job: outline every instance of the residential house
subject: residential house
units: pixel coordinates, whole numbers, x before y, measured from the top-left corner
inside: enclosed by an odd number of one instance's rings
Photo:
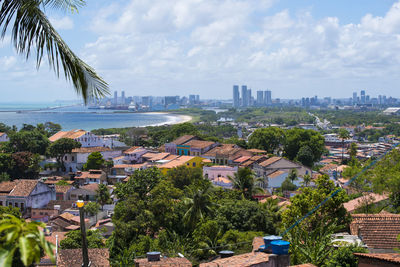
[[[51,226],[53,231],[57,231],[64,232],[69,231],[76,230],[80,229],[80,217],[67,212],[63,213],[50,219],[48,225]],[[89,226],[89,219],[85,219],[85,224],[87,230]]]
[[[211,160],[213,164],[226,165],[230,165],[234,164],[234,160],[238,158],[246,156],[250,157],[253,156],[253,153],[237,146],[238,145],[230,144],[222,144],[222,145],[215,147],[204,154],[201,156],[203,157]]]
[[[58,216],[60,211],[57,209],[45,207],[43,208],[41,208],[31,209],[31,219],[35,221],[39,221],[47,223],[48,222],[50,218],[57,216]]]
[[[197,156],[181,156],[177,158],[163,164],[157,166],[161,171],[164,175],[165,174],[171,169],[181,166],[185,166],[191,168],[203,167],[203,160],[205,159]]]
[[[53,135],[53,136],[49,137],[50,142],[54,142],[62,138],[67,138],[72,139],[82,144],[82,147],[104,147],[105,145],[102,138],[97,136],[90,132],[84,130],[78,129],[73,129],[75,130],[65,131],[60,131]]]
[[[69,185],[64,185],[66,186],[60,185],[55,185],[56,196],[56,200],[69,200],[71,191],[75,189],[73,186]]]
[[[9,140],[9,138],[7,134],[3,132],[0,132],[0,142],[8,142]]]
[[[0,204],[3,206],[11,206],[19,208],[24,215],[27,211],[32,208],[40,208],[44,207],[48,204],[50,200],[54,200],[56,196],[54,188],[51,187],[37,180],[26,180],[23,179],[10,182],[4,182],[0,183]]]
[[[87,161],[90,154],[94,152],[100,152],[105,160],[113,160],[114,158],[122,155],[122,150],[120,149],[112,149],[105,147],[83,147],[79,148],[73,149],[71,153],[64,156],[64,165],[69,172],[75,172],[79,170],[82,170],[83,166]]]
[[[82,261],[82,257],[76,255],[81,255],[82,251],[81,249],[64,249],[58,251],[57,258],[57,267],[81,267],[83,263]],[[90,266],[97,267],[110,267],[109,258],[109,253],[108,249],[104,248],[88,248],[88,257],[91,264]]]
[[[400,266],[400,254],[398,253],[354,253],[354,254],[358,259],[358,267],[396,267]]]
[[[363,196],[357,198],[349,201],[343,204],[345,209],[350,213],[353,213],[358,209],[363,206],[368,205],[372,205],[388,200],[389,197],[387,195],[383,195],[372,193],[364,193]]]
[[[144,162],[146,162],[155,164],[160,161],[163,160],[171,155],[170,153],[162,152],[161,153],[157,152],[148,152],[142,155],[142,157]]]
[[[270,174],[278,170],[283,170],[287,171],[296,170],[299,177],[301,177],[307,174],[311,176],[312,172],[311,169],[300,164],[291,161],[285,158],[275,156],[261,161],[260,163],[259,159],[253,166],[253,169],[258,177],[263,177],[265,178]]]
[[[166,143],[164,147],[165,151],[165,152],[169,153],[173,155],[181,155],[179,154],[178,153],[177,146],[180,146],[187,142],[191,141],[192,140],[198,140],[199,138],[195,136],[191,135],[185,135],[178,138],[170,143]]]
[[[73,190],[71,191],[70,195],[70,199],[74,201],[80,200],[89,201],[95,201],[96,195],[97,195],[98,185],[97,183],[92,183]]]
[[[184,152],[177,147],[178,153],[178,155],[182,155],[199,156],[203,155],[205,153],[211,149],[218,145],[218,143],[213,142],[209,141],[193,140],[192,140],[185,143],[184,146],[189,146],[189,154],[185,154],[186,152],[186,148]]]
[[[143,161],[142,157],[146,152],[147,154],[148,150],[142,147],[131,147],[123,152],[124,159],[122,160],[126,163],[131,164],[141,163]],[[119,164],[121,164],[120,162]]]
[[[232,184],[229,178],[230,177],[234,177],[235,173],[237,173],[238,167],[236,166],[233,167],[229,166],[204,166],[203,169],[203,175],[204,177],[209,179],[214,185],[219,186],[226,188],[231,188]]]
[[[91,170],[87,171],[78,171],[75,176],[74,179],[77,184],[81,186],[83,185],[90,184],[107,184],[107,176],[105,172],[101,170]]]
[[[352,214],[352,221],[350,225],[350,231],[352,235],[356,235],[360,237],[365,245],[367,245],[370,252],[375,253],[383,253],[394,252],[394,249],[400,247],[400,243],[397,239],[400,232],[400,214],[393,214],[385,212],[382,212],[378,214]]]
[[[148,163],[143,163],[141,164],[124,164],[114,165],[111,171],[110,175],[108,175],[108,181],[113,184],[118,183],[116,182],[121,182],[129,176],[133,174],[133,171],[146,169],[148,165]]]
[[[192,266],[191,262],[187,259],[183,257],[160,257],[159,260],[155,261],[149,260],[148,258],[136,259],[135,258],[135,263],[134,267],[190,267]]]

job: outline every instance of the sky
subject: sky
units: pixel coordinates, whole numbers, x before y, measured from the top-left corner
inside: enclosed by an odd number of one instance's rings
[[[400,1],[388,0],[166,0],[87,0],[85,6],[74,14],[46,9],[46,13],[57,30],[74,52],[94,68],[109,83],[111,92],[125,90],[126,95],[153,95],[158,96],[199,94],[201,98],[232,99],[232,84],[246,85],[253,90],[271,90],[273,98],[298,98],[305,96],[351,97],[353,91],[366,90],[372,97],[381,94],[400,98]],[[70,82],[65,81],[63,75],[58,79],[44,60],[38,71],[34,60],[28,60],[15,53],[8,33],[0,43],[0,102],[14,102],[47,101],[78,98]]]

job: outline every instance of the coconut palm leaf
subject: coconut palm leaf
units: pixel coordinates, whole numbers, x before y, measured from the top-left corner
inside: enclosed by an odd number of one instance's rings
[[[51,24],[47,17],[42,10],[48,6],[52,8],[57,8],[65,10],[76,11],[80,6],[84,4],[84,0],[0,0],[0,24],[1,38],[3,39],[8,31],[11,31],[11,39],[18,54],[24,54],[27,60],[30,56],[32,49],[36,50],[36,67],[40,67],[44,55],[46,53],[49,65],[59,77],[62,68],[66,80],[71,81],[77,93],[83,97],[85,103],[90,99],[102,97],[109,93],[108,84],[101,77],[96,74],[95,70],[88,65],[77,56],[73,52],[63,40]]]

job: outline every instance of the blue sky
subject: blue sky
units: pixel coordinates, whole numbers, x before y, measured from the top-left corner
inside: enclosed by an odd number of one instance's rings
[[[275,98],[296,98],[313,95],[339,97],[350,97],[352,92],[364,89],[372,96],[382,94],[400,97],[398,88],[400,65],[400,2],[385,0],[235,0],[170,0],[166,1],[136,0],[88,0],[86,6],[79,10],[79,14],[68,14],[57,12],[47,13],[62,36],[74,51],[97,70],[109,83],[112,90],[125,90],[127,95],[177,95],[200,94],[202,98],[231,98],[232,84],[246,84],[255,91],[271,89]],[[0,45],[0,80],[1,102],[14,101],[49,101],[57,99],[73,99],[77,97],[71,85],[62,78],[57,79],[44,61],[38,72],[33,61],[25,62],[23,57],[16,54],[7,35]]]

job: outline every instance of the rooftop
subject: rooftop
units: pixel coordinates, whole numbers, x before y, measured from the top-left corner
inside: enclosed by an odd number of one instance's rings
[[[13,190],[8,194],[11,196],[25,196],[23,197],[29,196],[34,189],[38,183],[38,180],[26,180],[22,179],[17,181],[15,186]]]
[[[54,142],[62,138],[66,138],[75,139],[80,137],[85,134],[86,134],[86,132],[85,130],[77,129],[73,129],[75,130],[67,131],[60,131],[53,135],[54,136],[49,137],[50,142]]]
[[[196,148],[201,149],[206,148],[214,144],[215,144],[215,142],[209,141],[193,140],[187,142],[183,145],[188,145],[192,147],[190,148]]]
[[[266,167],[282,159],[281,157],[272,157],[258,164],[261,165],[259,166]]]
[[[226,258],[219,258],[210,262],[207,263],[203,263],[198,266],[203,267],[248,267],[253,266],[259,264],[265,263],[269,261],[269,254],[262,252],[253,252],[249,253],[241,254],[239,255]]]
[[[82,267],[82,259],[81,255],[82,251],[81,249],[67,249],[65,250],[60,250],[58,254],[57,263],[57,267]],[[110,266],[109,259],[109,253],[108,249],[89,248],[88,251],[89,260],[91,263],[90,267],[106,267]]]
[[[192,265],[190,261],[188,259],[184,258],[180,258],[176,257],[172,258],[166,258],[162,257],[161,256],[160,261],[148,261],[147,258],[143,259],[136,259],[135,262],[135,266],[138,267],[146,266],[159,267],[191,267]]]
[[[351,213],[355,211],[358,208],[365,204],[368,204],[377,203],[384,200],[388,199],[388,196],[384,195],[381,195],[373,193],[367,193],[365,195],[355,199],[349,201],[345,203],[344,202],[344,207],[347,211]]]
[[[182,136],[178,138],[171,142],[177,145],[181,145],[195,138],[197,139],[198,138],[192,135],[186,135]]]
[[[111,151],[111,149],[107,147],[82,147],[80,148],[76,148],[72,150],[72,153],[87,153],[100,152]]]
[[[400,264],[400,254],[396,253],[354,253],[357,257],[368,258],[372,259],[376,259],[393,263],[397,263]]]

